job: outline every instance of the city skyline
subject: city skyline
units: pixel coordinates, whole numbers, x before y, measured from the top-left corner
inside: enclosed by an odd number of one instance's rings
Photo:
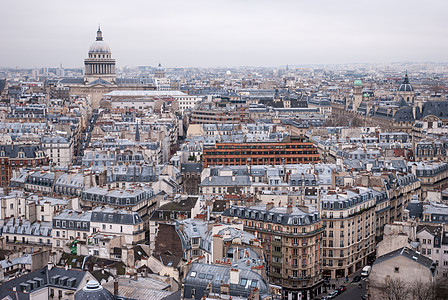
[[[114,1],[59,3],[52,1],[34,2],[28,1],[17,3],[8,0],[4,5],[8,12],[0,23],[6,29],[0,35],[3,42],[0,46],[0,54],[3,58],[1,66],[25,68],[48,66],[81,67],[83,59],[87,57],[88,46],[94,41],[98,24],[102,28],[105,42],[109,44],[118,66],[156,65],[160,62],[167,67],[270,66],[315,64],[384,63],[400,61],[427,62],[447,62],[446,50],[448,45],[441,37],[446,36],[448,25],[443,13],[448,8],[448,4],[442,1],[429,1],[423,8],[415,1],[399,1],[395,2],[377,1],[368,5],[355,1],[310,3],[253,1],[219,1],[212,4],[205,1],[170,1],[166,3],[149,3],[137,0],[126,6]]]

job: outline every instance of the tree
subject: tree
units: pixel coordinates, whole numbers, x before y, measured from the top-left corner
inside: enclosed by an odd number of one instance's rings
[[[409,291],[407,287],[406,288],[406,283],[400,279],[385,279],[386,283],[383,292],[385,299],[392,300],[406,300],[408,299]]]
[[[431,300],[435,299],[436,289],[435,285],[431,283],[424,283],[420,281],[416,281],[411,285],[409,290],[411,295],[414,300]]]

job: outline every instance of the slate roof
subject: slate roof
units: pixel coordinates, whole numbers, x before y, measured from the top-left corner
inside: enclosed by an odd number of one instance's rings
[[[433,272],[433,276],[435,275],[434,273],[435,269],[434,262],[429,258],[423,255],[418,252],[406,247],[404,247],[388,253],[377,258],[373,265],[373,266],[378,265],[385,262],[390,259],[398,256],[402,256],[412,261],[416,262],[429,269]]]
[[[411,122],[415,120],[412,109],[412,107],[408,106],[402,106],[404,107],[400,107],[394,116],[394,121],[397,122]]]
[[[417,199],[412,199],[406,208],[409,212],[409,216],[412,218],[416,218],[420,219],[422,218],[423,208],[423,204]]]
[[[11,297],[11,299],[16,299],[21,300],[30,299],[30,294],[28,293],[21,292],[26,285],[26,284],[33,284],[38,286],[32,289],[32,291],[40,289],[43,287],[48,287],[61,288],[74,291],[77,290],[80,283],[86,274],[88,272],[72,269],[65,270],[65,268],[54,267],[49,270],[47,266],[6,282],[0,286],[0,299],[7,297]],[[61,282],[59,281],[65,277],[65,281]],[[16,292],[13,291],[13,287],[16,287]]]
[[[223,212],[223,216],[230,216],[237,217],[245,219],[250,219],[274,223],[291,226],[296,225],[298,226],[311,224],[320,221],[319,213],[315,211],[308,213],[305,212],[296,207],[292,207],[292,212],[288,214],[286,207],[275,207],[269,210],[266,210],[266,205],[257,205],[246,208],[248,207],[240,206],[234,206],[228,209]]]
[[[105,208],[97,207],[91,212],[91,222],[111,223],[118,224],[138,224],[143,223],[143,221],[137,212],[132,212],[121,210],[116,210],[112,208],[108,207]]]
[[[200,163],[182,163],[181,166],[181,172],[184,173],[199,173],[199,175],[202,171],[202,164]]]
[[[196,288],[196,297],[201,298],[204,294],[204,292],[209,283],[212,283],[212,291],[219,294],[221,283],[225,283],[229,284],[231,296],[241,296],[248,297],[256,286],[259,290],[260,294],[268,294],[269,292],[266,282],[261,275],[253,271],[245,269],[239,269],[239,277],[238,284],[230,284],[230,273],[232,266],[215,265],[198,263],[193,263],[185,278],[184,298],[190,297],[192,288]]]
[[[17,158],[20,151],[24,152],[26,158],[35,158],[36,151],[41,150],[41,147],[36,145],[0,145],[0,151],[5,151],[5,157],[13,158]]]
[[[448,119],[448,100],[431,100],[424,103],[422,112],[421,117],[422,118],[427,117],[425,116],[433,115],[441,119]]]

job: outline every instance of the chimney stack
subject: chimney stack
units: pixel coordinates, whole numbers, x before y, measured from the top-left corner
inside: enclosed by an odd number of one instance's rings
[[[117,296],[118,296],[118,278],[115,278],[114,281],[114,295]]]
[[[274,202],[270,202],[266,204],[266,209],[267,211],[272,209],[274,206]]]

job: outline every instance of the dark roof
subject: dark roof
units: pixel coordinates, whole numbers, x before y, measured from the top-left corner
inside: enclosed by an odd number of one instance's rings
[[[414,117],[412,107],[408,106],[404,106],[399,108],[394,117],[394,121],[397,122],[410,122],[415,120]]]
[[[200,163],[182,163],[181,166],[181,172],[184,173],[201,173],[202,171],[202,164]]]
[[[435,116],[441,119],[448,119],[448,100],[438,100],[436,101],[427,101],[424,105],[422,110],[422,114],[421,118],[431,115]]]
[[[29,299],[29,293],[22,292],[24,288],[31,287],[30,283],[35,284],[37,283],[37,287],[30,290],[32,291],[37,290],[43,287],[52,287],[75,291],[86,274],[86,272],[81,270],[71,269],[66,270],[65,268],[54,267],[49,270],[47,266],[6,282],[0,286],[0,300],[8,296],[14,299]],[[12,291],[14,286],[17,292]],[[65,280],[61,282],[60,278]]]
[[[5,151],[5,157],[13,158],[17,158],[20,151],[24,152],[26,158],[35,158],[36,151],[42,150],[41,149],[41,147],[36,145],[0,145],[0,151]]]
[[[96,222],[122,224],[138,224],[143,222],[141,218],[137,212],[119,211],[111,211],[107,210],[103,211],[99,211],[93,210],[91,216],[91,222]]]
[[[198,201],[198,197],[189,197],[185,199],[181,199],[180,201],[173,201],[163,205],[153,212],[153,213],[150,219],[153,220],[165,220],[166,214],[164,213],[179,212],[184,212],[188,215],[191,211],[191,209],[195,206],[197,201]],[[164,212],[163,216],[161,219],[160,216],[160,212]]]
[[[180,261],[183,257],[183,253],[182,242],[180,237],[176,229],[175,225],[160,223],[158,226],[158,232],[155,241],[155,248],[153,254],[154,257],[161,261],[164,265],[172,267],[177,267]]]
[[[98,281],[94,280],[89,280],[91,281],[87,282],[86,286],[84,287],[75,294],[75,300],[114,300],[115,296],[113,295],[106,289],[101,286]]]
[[[431,259],[426,257],[422,255],[418,252],[406,247],[404,247],[388,253],[377,258],[373,265],[377,265],[382,263],[385,262],[390,259],[398,256],[402,256],[410,260],[418,263],[430,269],[434,276],[435,272],[435,268],[434,263]]]
[[[413,88],[409,81],[407,73],[406,74],[402,83],[399,87],[399,91],[402,92],[412,92],[413,90]]]
[[[138,246],[135,246],[133,250],[134,250],[134,257],[136,261],[139,260],[148,258],[149,256],[143,249],[141,246],[137,245]]]
[[[421,219],[422,217],[423,209],[423,205],[420,201],[416,200],[412,200],[408,205],[406,208],[409,212],[409,216],[412,218],[416,218]]]
[[[213,204],[212,212],[216,212],[221,213],[227,208],[227,205],[228,201],[224,200],[215,200]]]

